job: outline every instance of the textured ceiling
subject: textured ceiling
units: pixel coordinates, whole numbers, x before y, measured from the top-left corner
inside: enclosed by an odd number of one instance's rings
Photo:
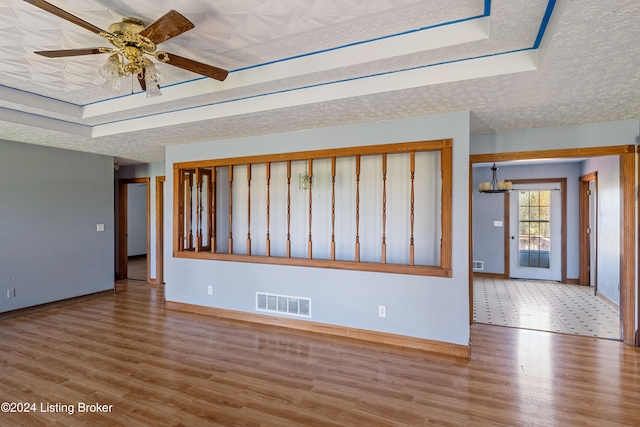
[[[160,161],[168,145],[470,109],[472,133],[634,118],[640,118],[640,1],[454,0],[445,2],[433,0],[331,0],[154,1],[50,0],[53,4],[103,29],[129,15],[149,24],[173,7],[195,24],[195,28],[161,44],[160,49],[231,71],[226,81],[220,82],[165,64],[157,64],[164,78],[161,98],[148,99],[127,81],[119,95],[104,89],[96,70],[106,61],[107,55],[92,55],[70,58],[44,58],[33,51],[109,46],[103,38],[20,0],[0,0],[0,139],[113,155],[123,163]]]

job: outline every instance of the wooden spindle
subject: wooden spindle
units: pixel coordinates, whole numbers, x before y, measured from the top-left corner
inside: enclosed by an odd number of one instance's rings
[[[251,221],[251,165],[249,162],[247,165],[247,184],[248,188],[247,213],[247,222],[248,226],[247,239],[247,247],[246,254],[250,256],[251,254],[251,235],[250,231]]]
[[[312,198],[313,166],[313,160],[308,158],[308,164],[309,186],[309,194],[308,211],[309,225],[308,246],[308,259],[312,259]]]
[[[270,189],[271,167],[271,163],[267,161],[266,168],[266,182],[267,186],[266,205],[266,251],[265,253],[267,257],[270,256]]]
[[[286,256],[288,259],[291,255],[290,250],[291,246],[290,235],[290,216],[291,210],[290,206],[291,198],[291,162],[290,159],[287,163],[287,229],[286,252]]]
[[[383,180],[382,199],[382,237],[381,260],[381,264],[386,264],[386,186],[387,164],[387,154],[383,152],[382,157],[382,176]]]
[[[332,186],[332,225],[331,248],[331,260],[335,260],[335,187],[336,165],[336,157],[332,157],[331,164]]]
[[[196,235],[196,246],[195,248],[196,252],[200,252],[202,248],[202,244],[203,240],[202,233],[203,212],[202,199],[203,195],[202,193],[203,189],[202,180],[203,180],[202,171],[198,168],[195,175],[196,179],[196,187],[197,191],[196,200],[197,198],[196,213],[197,228]]]
[[[193,175],[193,171],[190,171],[188,175],[188,190],[189,188],[188,195],[188,213],[187,217],[188,225],[187,248],[188,250],[192,250],[194,241],[193,236],[193,180],[194,182]]]
[[[184,251],[185,247],[185,204],[186,200],[185,191],[185,171],[181,169],[173,176],[179,175],[177,176],[178,186],[178,192],[177,196],[183,203],[179,203],[179,207],[177,223],[181,225],[178,228],[178,232],[177,243],[174,239],[174,246],[176,242],[178,251]]]
[[[232,199],[233,177],[233,165],[228,165],[229,183],[229,234],[228,245],[229,243],[228,251],[229,255],[233,253],[233,247],[232,222],[233,224],[232,217]]]
[[[211,214],[211,197],[212,193],[211,184],[211,175],[212,171],[209,169],[202,169],[202,213],[203,221],[201,250],[206,251],[211,251],[210,240],[211,242],[212,224],[210,220]],[[206,226],[204,225],[206,220]]]
[[[356,155],[356,232],[355,255],[355,262],[360,262],[360,252],[359,231],[359,193],[360,171],[360,155]]]
[[[410,165],[411,178],[410,213],[410,227],[411,231],[410,244],[410,258],[409,263],[413,266],[415,262],[414,255],[414,188],[415,166],[415,151],[411,151],[410,156],[411,156]]]
[[[217,184],[216,179],[216,166],[212,167],[211,182],[210,201],[211,211],[210,221],[209,223],[211,231],[210,233],[211,243],[211,252],[215,253],[217,249],[216,236],[217,223],[216,218],[216,194],[217,196],[216,187]]]

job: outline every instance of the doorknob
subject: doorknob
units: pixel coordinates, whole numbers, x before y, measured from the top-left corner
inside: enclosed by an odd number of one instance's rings
[[[511,236],[511,239],[514,240],[515,238],[515,236]]]

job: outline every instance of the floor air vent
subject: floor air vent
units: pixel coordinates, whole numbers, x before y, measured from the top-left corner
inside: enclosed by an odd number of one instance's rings
[[[256,293],[256,310],[305,317],[311,317],[311,300],[307,298],[261,293]]]
[[[484,261],[473,261],[473,270],[484,270]]]

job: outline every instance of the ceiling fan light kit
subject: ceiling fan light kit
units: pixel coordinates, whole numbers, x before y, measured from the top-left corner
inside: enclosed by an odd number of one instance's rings
[[[147,97],[161,96],[160,83],[163,77],[149,56],[153,56],[158,62],[166,63],[220,81],[225,81],[229,71],[157,50],[157,45],[195,27],[187,18],[174,10],[170,11],[145,28],[143,22],[135,18],[125,18],[120,22],[111,24],[107,32],[43,0],[24,0],[24,1],[93,32],[110,42],[115,47],[111,48],[106,47],[34,52],[40,55],[52,58],[105,53],[111,53],[105,64],[98,70],[98,74],[106,80],[104,87],[120,93],[122,78],[136,77],[142,89],[146,91]]]
[[[98,73],[105,81],[103,86],[108,89],[119,94],[121,86],[120,84],[121,76],[120,62],[117,54],[113,54],[108,58],[106,62],[103,66],[99,68]]]
[[[161,96],[160,87],[159,83],[164,79],[157,69],[154,63],[150,61],[144,68],[144,77],[146,84],[146,97],[152,97]]]

